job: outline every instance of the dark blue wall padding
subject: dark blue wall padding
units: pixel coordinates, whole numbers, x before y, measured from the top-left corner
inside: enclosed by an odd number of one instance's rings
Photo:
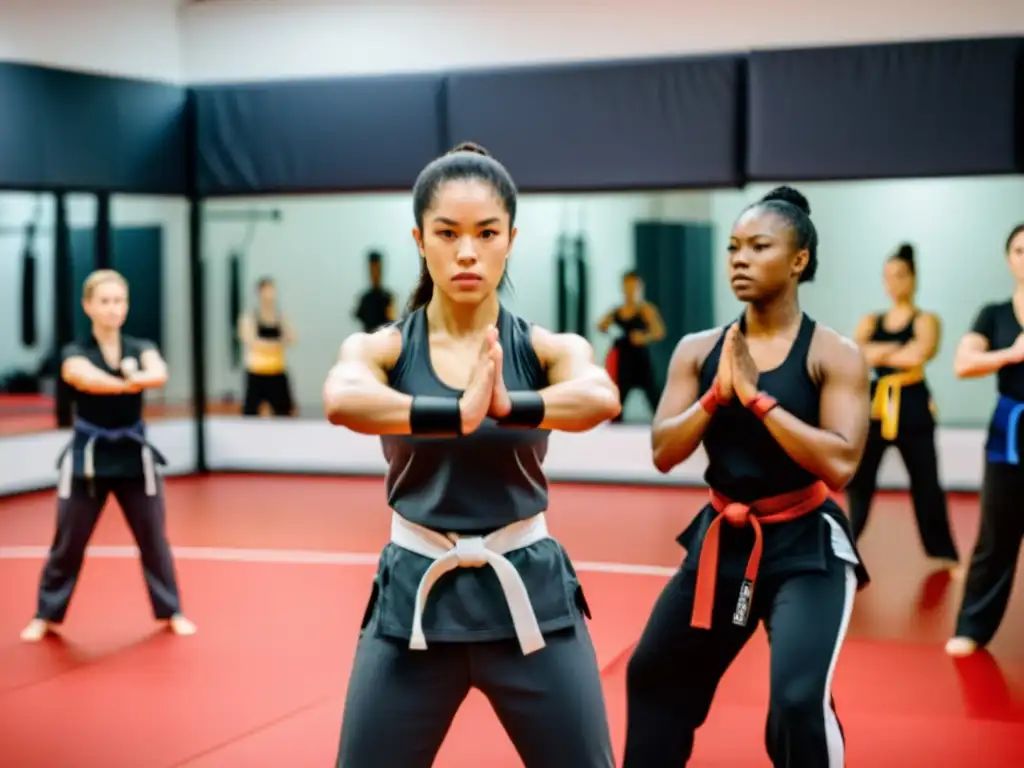
[[[442,111],[444,80],[440,75],[368,77],[323,80],[206,86],[194,88],[197,114],[198,186],[203,195],[259,194],[409,188],[422,168],[446,148]]]
[[[453,141],[477,140],[506,165],[522,189],[535,191],[730,186],[741,183],[743,59],[739,56],[714,57],[633,63],[608,63],[451,74],[448,81],[448,127]]]
[[[68,189],[101,190],[126,193],[179,195],[188,193],[189,163],[187,152],[186,89],[167,84],[94,75],[13,63],[0,64],[0,187],[23,189]]]
[[[1021,146],[1024,93],[1021,89],[1022,38],[934,42],[766,52],[754,52],[749,59],[748,176],[754,180],[789,180],[948,176],[1014,173],[1024,170]]]

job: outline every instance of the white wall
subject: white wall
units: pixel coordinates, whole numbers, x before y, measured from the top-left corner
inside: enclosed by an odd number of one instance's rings
[[[14,61],[121,76],[180,82],[183,74],[177,14],[182,0],[3,0],[0,4],[0,61]]]
[[[1024,4],[1016,0],[929,0],[861,0],[857,2],[813,3],[806,0],[721,0],[712,3],[695,0],[585,0],[448,0],[433,2],[410,0],[275,0],[209,0],[186,7],[182,17],[182,54],[188,81],[197,82],[419,71],[492,65],[650,56],[774,47],[1015,34],[1024,31]]]

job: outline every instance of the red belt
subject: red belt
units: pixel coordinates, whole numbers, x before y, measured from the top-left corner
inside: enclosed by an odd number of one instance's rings
[[[762,525],[791,521],[816,510],[831,496],[824,482],[818,482],[806,488],[756,501],[748,505],[732,501],[711,489],[711,503],[717,514],[711,523],[704,538],[699,561],[691,626],[704,629],[711,628],[717,576],[721,524],[723,519],[735,527],[752,526],[755,538],[733,620],[738,626],[745,626],[752,601],[754,584],[758,573],[763,547]]]

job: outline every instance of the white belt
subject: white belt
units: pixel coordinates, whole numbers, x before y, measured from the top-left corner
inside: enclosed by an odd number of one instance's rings
[[[393,512],[391,528],[391,543],[401,548],[434,560],[418,584],[409,648],[415,650],[424,650],[427,646],[422,627],[423,612],[429,592],[441,576],[457,568],[476,568],[490,565],[496,573],[509,607],[517,637],[524,655],[542,649],[545,644],[524,583],[517,570],[504,555],[512,551],[524,548],[549,537],[545,515],[541,513],[525,520],[510,524],[485,536],[462,536],[453,533],[443,534],[407,520]]]

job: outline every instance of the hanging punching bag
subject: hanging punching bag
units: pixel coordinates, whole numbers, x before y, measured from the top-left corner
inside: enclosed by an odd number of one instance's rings
[[[565,251],[565,235],[559,235],[556,259],[556,302],[557,332],[562,333],[567,332],[569,325],[569,291],[567,282],[568,278],[568,262]]]
[[[574,258],[576,270],[576,284],[577,296],[575,318],[575,333],[589,340],[588,305],[589,285],[588,280],[588,268],[586,254],[586,242],[584,236],[580,235],[574,239]]]
[[[30,225],[26,230],[26,244],[22,256],[21,338],[23,347],[34,348],[37,342],[36,272],[37,264],[33,243],[34,239],[34,226]]]
[[[236,250],[229,255],[229,295],[228,299],[229,319],[230,357],[232,368],[238,368],[241,363],[242,351],[237,329],[242,310],[242,254]]]

